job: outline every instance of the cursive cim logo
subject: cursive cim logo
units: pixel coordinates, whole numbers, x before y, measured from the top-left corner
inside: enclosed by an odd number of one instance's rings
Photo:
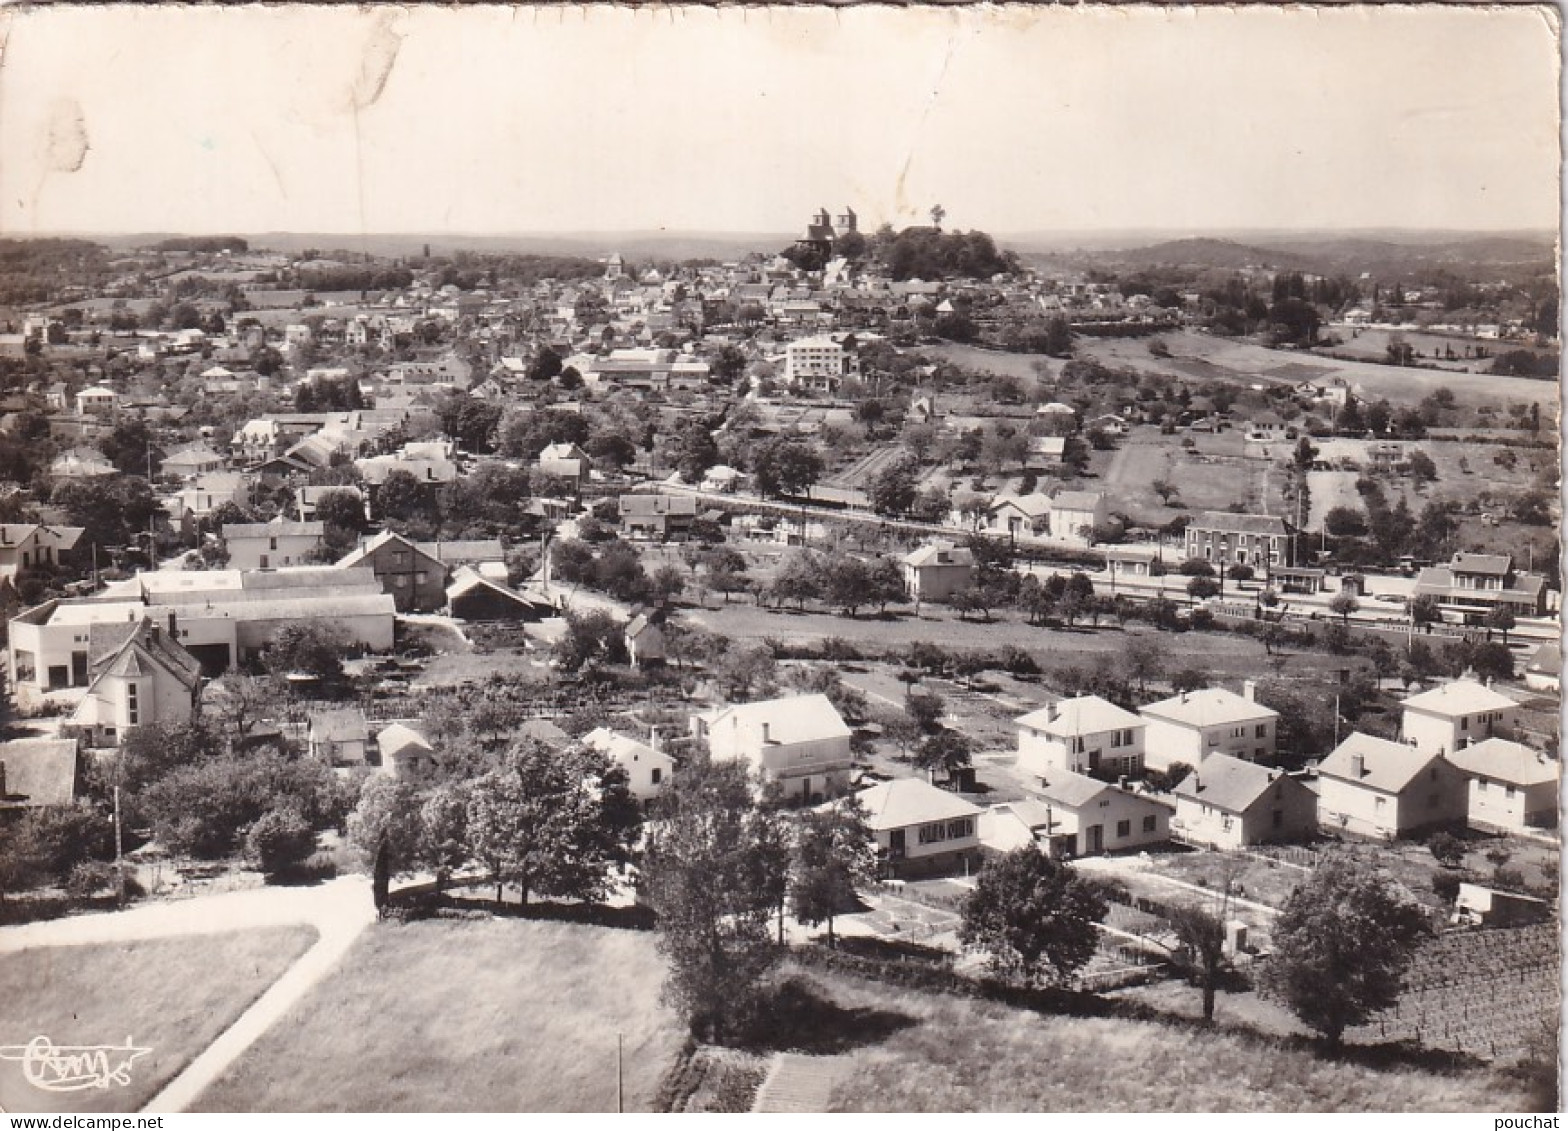
[[[56,1045],[46,1036],[37,1036],[25,1045],[0,1046],[0,1060],[20,1061],[25,1079],[34,1087],[47,1092],[72,1092],[93,1089],[107,1089],[112,1085],[125,1086],[129,1084],[131,1064],[153,1050],[134,1046],[129,1035],[123,1045],[79,1046]]]

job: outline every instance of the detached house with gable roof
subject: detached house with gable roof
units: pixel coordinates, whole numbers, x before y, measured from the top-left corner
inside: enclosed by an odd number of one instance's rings
[[[88,746],[107,747],[118,746],[127,730],[147,723],[187,723],[197,710],[201,684],[200,662],[165,629],[150,618],[131,623],[92,625],[89,635],[89,680],[87,691],[72,716],[72,724],[85,729]]]
[[[1345,739],[1319,766],[1319,828],[1377,839],[1391,839],[1466,820],[1467,786],[1463,773],[1439,753],[1355,732]]]
[[[74,549],[85,532],[84,528],[30,524],[2,523],[0,527],[0,578],[15,579],[21,571],[38,566],[51,566],[59,563],[61,555]]]
[[[1221,753],[1204,759],[1175,789],[1176,807],[1171,830],[1186,842],[1216,849],[1238,849],[1249,845],[1304,840],[1314,833],[1318,824],[1318,796],[1302,782],[1285,773]]]
[[[1031,822],[1035,840],[1053,857],[1062,858],[1143,849],[1169,841],[1172,806],[1149,796],[1086,775],[1055,770],[1043,778],[1033,805],[1015,804],[1012,809],[1022,820]]]
[[[979,822],[983,810],[964,799],[915,777],[882,782],[855,795],[866,813],[866,823],[872,831],[887,873],[896,878],[909,878],[978,867],[980,857]]]
[[[1014,720],[1019,729],[1017,764],[1021,770],[1038,779],[1061,773],[1088,774],[1104,779],[1141,775],[1144,766],[1146,734],[1145,720],[1095,695],[1060,700]]]
[[[902,560],[906,588],[911,599],[918,601],[938,601],[970,586],[973,582],[975,564],[973,553],[968,547],[958,547],[946,542],[936,542],[913,551]]]
[[[381,584],[383,592],[392,596],[397,612],[432,612],[441,609],[447,602],[446,585],[447,567],[437,557],[409,539],[392,531],[385,531],[364,542],[337,563],[339,568],[368,567]]]

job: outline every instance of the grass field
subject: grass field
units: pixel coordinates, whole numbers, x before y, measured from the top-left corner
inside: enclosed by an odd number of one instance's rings
[[[1415,404],[1441,385],[1449,388],[1462,405],[1499,404],[1508,401],[1543,401],[1543,413],[1555,393],[1554,383],[1484,374],[1397,367],[1314,356],[1310,353],[1272,350],[1259,345],[1196,333],[1161,334],[1171,353],[1171,359],[1156,358],[1148,352],[1148,339],[1079,339],[1075,349],[1079,356],[1144,372],[1177,373],[1201,379],[1209,378],[1234,382],[1296,383],[1309,377],[1319,381],[1339,378],[1361,387],[1365,396],[1375,400],[1386,396],[1394,405]]]
[[[152,1051],[130,1064],[130,1085],[62,1094],[35,1090],[24,1080],[20,1063],[0,1060],[0,1108],[14,1112],[132,1112],[138,1110],[253,1003],[317,937],[313,928],[299,927],[119,944],[43,948],[10,955],[0,965],[0,1045],[18,1045],[44,1035],[56,1045],[101,1045],[131,1043]]]
[[[831,1110],[864,1112],[1025,1111],[1043,1112],[1264,1111],[1272,1112],[1525,1110],[1526,1098],[1519,1084],[1490,1070],[1474,1069],[1441,1073],[1410,1066],[1374,1068],[1350,1059],[1327,1063],[1299,1039],[1262,1036],[1246,1030],[1204,1032],[1156,1021],[1043,1015],[990,1002],[904,990],[834,974],[814,973],[812,977],[841,1008],[882,1011],[913,1023],[883,1041],[855,1049],[832,1097]]]
[[[200,1109],[218,1111],[406,1111],[607,1112],[616,1110],[616,1033],[623,1035],[626,1110],[649,1111],[661,1078],[674,1059],[682,1037],[676,1018],[658,1003],[664,970],[649,933],[556,923],[504,919],[380,924],[370,929],[336,972],[280,1022],[199,1100]]]

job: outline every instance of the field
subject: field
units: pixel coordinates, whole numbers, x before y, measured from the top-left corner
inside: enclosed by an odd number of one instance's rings
[[[152,1051],[130,1064],[130,1086],[66,1093],[36,1091],[23,1080],[20,1064],[0,1060],[0,1110],[73,1113],[137,1111],[256,1000],[317,937],[313,928],[297,927],[130,943],[41,948],[8,955],[0,967],[0,1011],[3,1021],[0,1044],[17,1045],[43,1035],[57,1045],[132,1044]]]
[[[1262,455],[1261,445],[1246,443],[1240,430],[1165,436],[1148,427],[1121,439],[1095,482],[1084,484],[1084,489],[1104,491],[1110,498],[1112,510],[1131,516],[1146,524],[1161,525],[1183,512],[1223,511],[1238,503],[1250,513],[1280,513],[1285,504],[1281,492],[1286,475]],[[1179,488],[1172,506],[1161,506],[1151,484],[1162,479]],[[1180,440],[1191,435],[1194,447],[1182,448]]]
[[[1301,1039],[1264,1036],[1247,1029],[1204,1031],[1158,1020],[1056,1016],[975,1000],[888,987],[843,975],[814,973],[812,977],[840,1008],[891,1018],[882,1028],[899,1030],[890,1037],[853,1049],[832,1097],[830,1110],[866,1112],[1019,1111],[1047,1112],[1148,1111],[1471,1111],[1522,1110],[1528,1102],[1519,1084],[1483,1068],[1440,1073],[1412,1066],[1373,1067],[1352,1057],[1326,1063]]]
[[[1165,360],[1149,354],[1148,339],[1080,339],[1075,347],[1080,356],[1145,372],[1155,372],[1243,383],[1296,383],[1304,380],[1329,381],[1340,378],[1361,388],[1365,396],[1373,400],[1386,397],[1393,405],[1414,404],[1440,386],[1448,386],[1462,405],[1498,404],[1508,401],[1545,401],[1554,398],[1554,383],[1484,374],[1404,368],[1315,356],[1310,353],[1272,350],[1259,345],[1192,332],[1160,335],[1173,356]]]
[[[823,612],[780,611],[742,602],[689,610],[682,615],[687,622],[738,639],[771,639],[786,643],[810,643],[832,638],[844,639],[870,655],[903,649],[916,642],[935,642],[948,649],[995,651],[1012,645],[1030,651],[1044,668],[1086,663],[1098,655],[1118,656],[1127,634],[1105,619],[1098,630],[1063,631],[1031,626],[1020,620],[963,620],[944,607],[922,604],[921,616],[891,615],[885,619],[865,614],[852,619]],[[1203,661],[1221,677],[1227,672],[1255,674],[1263,664],[1263,644],[1249,638],[1222,634],[1187,636],[1188,651],[1203,651]]]
[[[1444,334],[1416,331],[1394,331],[1378,328],[1357,328],[1342,324],[1332,324],[1325,331],[1343,339],[1342,345],[1332,347],[1334,353],[1360,359],[1376,360],[1387,357],[1387,347],[1396,336],[1418,352],[1420,362],[1436,364],[1445,369],[1459,370],[1488,368],[1492,363],[1490,358],[1478,359],[1464,356],[1468,347],[1472,353],[1477,345],[1494,355],[1520,347],[1514,343],[1478,340],[1455,334]],[[1443,352],[1450,348],[1458,356],[1448,360]]]
[[[1027,384],[1039,378],[1041,368],[1055,377],[1065,364],[1065,360],[1052,358],[1044,355],[1012,353],[982,349],[973,346],[946,342],[918,347],[920,352],[982,373],[997,374],[1015,377]]]
[[[628,1111],[649,1111],[662,1075],[674,1060],[682,1035],[674,1017],[658,1003],[663,968],[649,933],[556,923],[505,919],[380,924],[368,930],[338,970],[260,1040],[198,1101],[201,1109],[219,1111],[437,1111],[606,1112],[616,1110],[616,1034],[623,1038],[625,1103]]]

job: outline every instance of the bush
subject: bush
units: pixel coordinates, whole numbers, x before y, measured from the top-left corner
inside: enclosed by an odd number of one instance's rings
[[[1461,882],[1461,878],[1457,872],[1444,871],[1433,874],[1431,884],[1433,890],[1445,904],[1453,904],[1457,898]]]
[[[86,899],[112,888],[115,881],[115,870],[113,865],[105,861],[89,860],[75,865],[70,871],[65,881],[65,888],[68,894],[77,899]]]
[[[271,809],[252,825],[245,839],[249,857],[264,874],[271,876],[290,870],[311,856],[315,848],[315,834],[310,824],[301,813],[291,808]]]

